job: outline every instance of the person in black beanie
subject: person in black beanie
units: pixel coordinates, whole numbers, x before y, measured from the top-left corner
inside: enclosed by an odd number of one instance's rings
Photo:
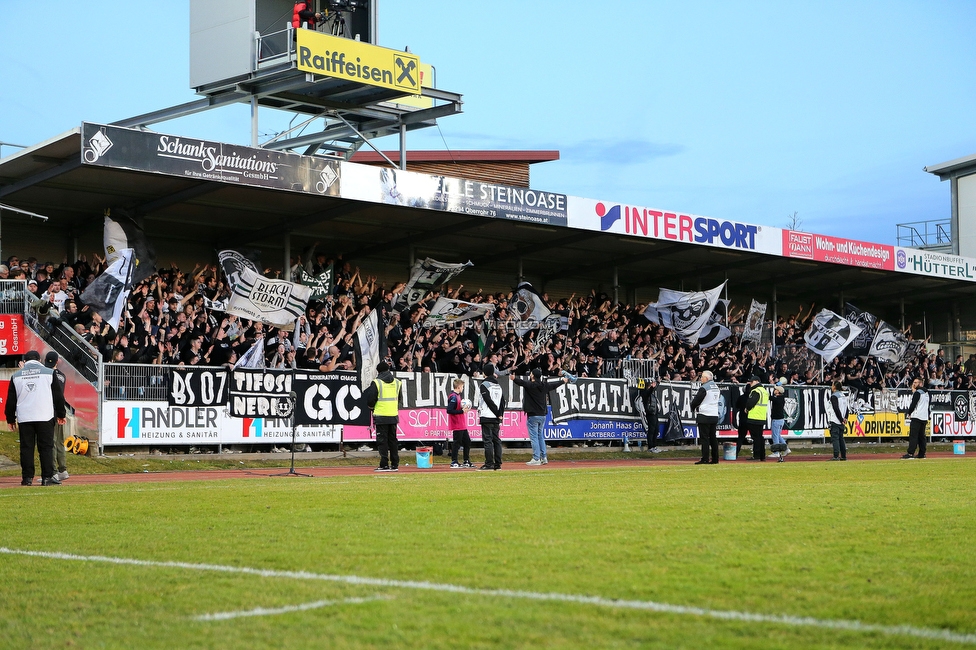
[[[481,399],[478,409],[479,418],[482,430],[482,436],[485,454],[485,464],[478,470],[501,470],[502,458],[502,447],[500,439],[500,426],[505,408],[505,399],[500,386],[497,382],[494,365],[490,363],[484,366],[485,377],[480,387],[480,395]]]
[[[524,388],[523,409],[526,414],[528,431],[532,448],[533,458],[525,464],[533,466],[548,464],[544,432],[544,426],[547,413],[547,400],[549,390],[559,383],[568,383],[569,379],[565,377],[557,380],[544,380],[542,376],[542,368],[534,367],[531,373],[531,379],[525,379],[518,377],[513,377],[513,382]]]

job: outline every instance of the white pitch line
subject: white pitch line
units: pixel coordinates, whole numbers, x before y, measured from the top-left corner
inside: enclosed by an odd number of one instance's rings
[[[251,610],[205,614],[193,618],[198,621],[220,621],[246,617],[277,615],[282,614],[305,611],[336,605],[349,604],[360,604],[387,599],[381,596],[373,597],[355,597],[338,600],[324,600],[276,608],[263,608],[259,607]]]
[[[609,608],[639,610],[726,620],[839,630],[863,633],[877,633],[892,636],[904,636],[955,643],[976,645],[976,633],[957,633],[950,630],[923,628],[906,625],[895,626],[881,625],[841,619],[832,620],[798,616],[761,614],[728,610],[718,610],[650,601],[612,599],[595,596],[500,589],[483,589],[440,583],[383,579],[348,575],[321,574],[303,571],[287,571],[209,564],[168,561],[155,561],[103,556],[86,556],[57,552],[32,551],[0,547],[0,553],[41,558],[159,568],[174,568],[198,571],[208,571],[264,577],[334,582],[354,585],[409,589],[470,595],[592,605]]]

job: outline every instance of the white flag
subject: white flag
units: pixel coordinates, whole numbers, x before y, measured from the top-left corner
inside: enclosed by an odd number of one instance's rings
[[[234,366],[234,368],[265,368],[264,343],[264,338],[258,338],[248,351],[240,358]]]
[[[424,328],[444,327],[451,324],[487,316],[494,311],[496,305],[488,303],[472,303],[443,297],[439,297],[430,312],[423,324]]]
[[[271,279],[260,275],[248,268],[241,268],[238,280],[232,287],[232,293],[226,307],[226,312],[248,319],[261,321],[275,326],[282,330],[293,331],[296,320],[304,313],[310,294],[310,288],[284,280]]]
[[[759,303],[753,299],[751,305],[749,313],[746,319],[743,332],[740,341],[743,346],[751,342],[757,345],[761,344],[762,333],[767,305],[766,303]]]
[[[814,319],[810,327],[804,335],[807,347],[820,355],[825,363],[829,363],[861,333],[861,328],[833,312],[824,308]]]
[[[377,376],[376,366],[381,362],[380,347],[380,334],[377,310],[371,310],[370,314],[363,321],[355,333],[355,339],[357,351],[357,358],[360,375],[361,389],[365,390]]]
[[[703,292],[683,292],[666,289],[660,290],[658,303],[649,304],[643,314],[648,320],[673,330],[680,340],[692,345],[697,344],[702,331],[706,326],[718,302],[725,283],[711,290]]]

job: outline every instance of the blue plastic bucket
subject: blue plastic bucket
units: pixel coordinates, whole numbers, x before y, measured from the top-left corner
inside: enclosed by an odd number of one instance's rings
[[[736,443],[724,443],[723,446],[724,456],[724,460],[729,461],[735,461],[737,458]]]
[[[432,447],[418,447],[416,450],[416,463],[418,468],[432,468],[433,465],[432,460]]]
[[[965,455],[965,440],[955,440],[953,443],[953,453],[956,455]]]

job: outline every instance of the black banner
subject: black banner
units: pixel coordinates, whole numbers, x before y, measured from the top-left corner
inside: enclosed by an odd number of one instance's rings
[[[227,371],[222,369],[183,367],[174,367],[172,371],[168,399],[169,406],[187,406],[192,407],[222,405],[226,404],[228,400],[229,377]]]
[[[295,371],[294,388],[297,395],[296,412],[296,425],[339,424],[369,426],[371,415],[360,388],[357,373],[352,371],[323,373]]]
[[[561,423],[573,419],[638,420],[638,415],[632,403],[626,379],[589,379],[581,378],[576,383],[560,384],[550,391],[549,396],[553,423]],[[670,408],[662,402],[665,412]]]
[[[396,376],[403,382],[400,399],[400,409],[426,408],[446,408],[448,397],[452,390],[453,375],[442,373],[417,373],[397,372]],[[506,400],[506,411],[522,410],[523,390],[513,382],[511,376],[502,376],[497,379]],[[474,380],[465,375],[465,386],[462,392],[464,398],[470,399],[475,408],[480,402],[480,388],[481,380]]]
[[[292,403],[289,394],[292,390],[293,370],[267,369],[235,369],[231,371],[229,395],[231,417],[286,417],[291,415]]]
[[[339,196],[339,162],[263,149],[96,124],[84,123],[82,131],[82,160],[84,164],[126,169],[162,174],[195,180],[209,180],[241,185],[276,189],[323,196]]]

